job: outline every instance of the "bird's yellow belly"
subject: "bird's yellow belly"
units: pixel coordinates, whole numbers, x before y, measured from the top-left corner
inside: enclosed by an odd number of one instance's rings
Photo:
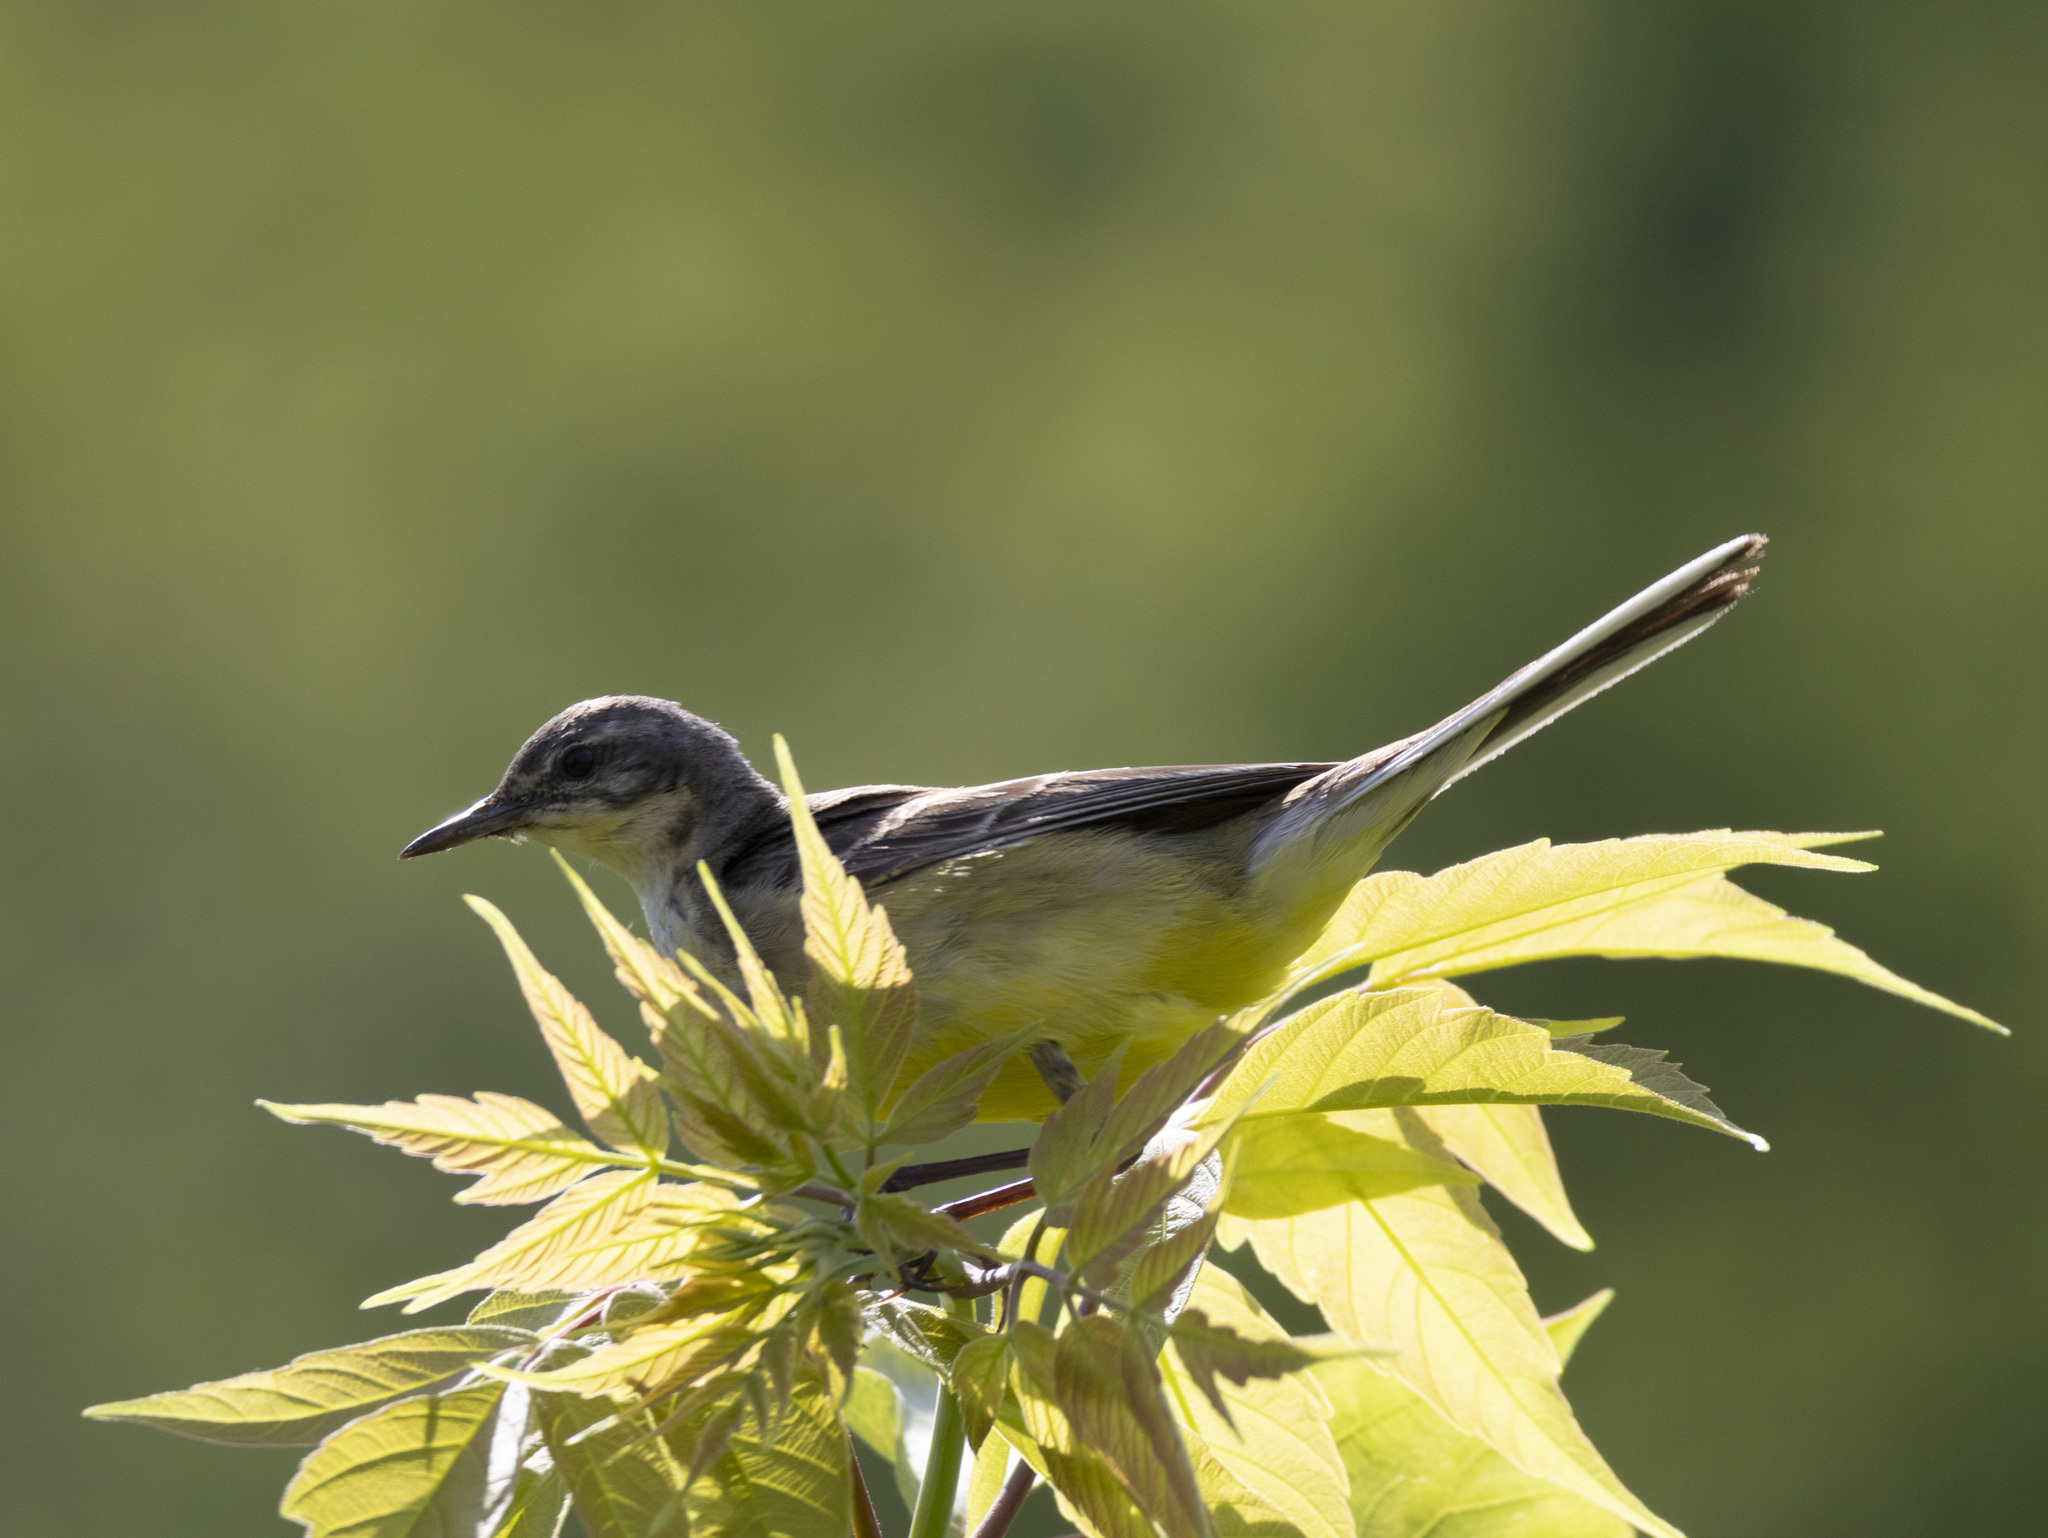
[[[1241,890],[1243,856],[1231,832],[1163,839],[1113,829],[1055,833],[1017,846],[917,871],[872,890],[906,947],[920,996],[920,1028],[903,1083],[951,1053],[1034,1024],[1087,1074],[1093,1074],[1117,1046],[1129,1044],[1120,1075],[1126,1079],[1170,1053],[1193,1032],[1270,990],[1307,936],[1282,935],[1245,910]],[[980,1120],[1042,1119],[1056,1103],[1029,1061],[1019,1058],[999,1076],[984,1099]]]

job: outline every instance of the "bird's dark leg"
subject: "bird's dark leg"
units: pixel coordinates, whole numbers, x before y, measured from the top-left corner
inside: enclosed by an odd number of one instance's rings
[[[1084,1086],[1085,1080],[1075,1064],[1057,1042],[1040,1041],[1027,1048],[1026,1053],[1048,1088],[1059,1102],[1065,1103]]]
[[[1031,1150],[1026,1148],[946,1161],[905,1165],[882,1186],[883,1192],[894,1193],[949,1179],[1027,1167]],[[1051,1091],[1063,1104],[1087,1082],[1058,1043],[1041,1042],[1027,1049],[1028,1055]],[[960,1217],[972,1216],[1030,1199],[1033,1191],[1028,1179],[938,1209]]]
[[[1027,1148],[959,1159],[904,1166],[883,1185],[883,1192],[894,1193],[952,1178],[1026,1167],[1031,1151]],[[1056,1042],[1040,1042],[1026,1049],[1029,1058],[1055,1097],[1063,1104],[1086,1083],[1078,1068]]]

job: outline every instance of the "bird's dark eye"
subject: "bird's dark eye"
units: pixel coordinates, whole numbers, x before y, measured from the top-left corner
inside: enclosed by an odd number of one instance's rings
[[[577,745],[564,750],[558,762],[558,770],[563,778],[575,781],[585,780],[595,773],[598,762],[598,755],[595,749],[586,745]]]

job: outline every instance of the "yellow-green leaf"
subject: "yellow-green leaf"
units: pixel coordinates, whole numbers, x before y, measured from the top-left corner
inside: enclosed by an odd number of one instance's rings
[[[700,975],[703,987],[675,959],[665,957],[620,924],[557,851],[556,858],[602,938],[620,980],[638,1001],[667,1075],[679,1094],[678,1121],[684,1136],[699,1153],[737,1165],[761,1161],[758,1137],[742,1148],[720,1130],[786,1125],[795,1112],[786,1090],[770,1081],[766,1065],[744,1026],[755,1017],[693,957],[682,958]],[[711,1119],[699,1114],[697,1105],[706,1102],[715,1110]],[[706,997],[706,988],[726,1009],[715,1008]]]
[[[1710,830],[1685,835],[1656,835],[1556,846],[1545,838],[1478,857],[1425,877],[1413,872],[1380,871],[1362,880],[1293,967],[1294,987],[1398,955],[1403,976],[1425,966],[1439,967],[1459,956],[1540,935],[1553,923],[1585,913],[1616,911],[1700,877],[1758,862],[1857,872],[1874,869],[1866,862],[1809,852],[1814,848],[1875,836],[1867,833],[1797,835]]]
[[[1212,1538],[1213,1529],[1180,1433],[1166,1403],[1164,1388],[1151,1349],[1142,1336],[1106,1312],[1073,1319],[1057,1339],[1052,1370],[1058,1404],[1076,1435],[1112,1468],[1135,1503],[1162,1531],[1192,1538]]]
[[[1144,1070],[1117,1101],[1095,1139],[1099,1154],[1114,1167],[1138,1155],[1203,1082],[1247,1040],[1248,1029],[1231,1019],[1216,1021],[1184,1042],[1170,1057]]]
[[[764,1427],[754,1410],[748,1411],[723,1451],[688,1492],[693,1532],[725,1538],[827,1538],[846,1529],[851,1506],[848,1439],[833,1403],[813,1378],[799,1375],[782,1416]]]
[[[1240,1334],[1230,1324],[1210,1320],[1204,1308],[1190,1305],[1172,1324],[1168,1336],[1189,1379],[1227,1424],[1234,1424],[1217,1379],[1241,1387],[1252,1380],[1283,1377],[1311,1365],[1316,1357],[1285,1337]]]
[[[1380,992],[1351,989],[1309,1005],[1264,1035],[1245,1053],[1198,1119],[1201,1126],[1242,1113],[1247,1122],[1301,1110],[1340,1111],[1434,1104],[1481,1103],[1574,1104],[1636,1110],[1718,1130],[1762,1147],[1763,1141],[1729,1123],[1698,1088],[1655,1054],[1552,1037],[1546,1029],[1459,1001],[1465,996],[1439,985]]]
[[[787,796],[803,877],[802,913],[806,938],[805,951],[813,969],[807,998],[819,1030],[829,1022],[840,1026],[847,1044],[850,1089],[855,1105],[869,1121],[878,1120],[907,1056],[917,1019],[917,998],[903,948],[893,933],[885,909],[870,905],[861,884],[849,876],[818,830],[785,741],[778,734],[774,743],[782,784]]]
[[[544,1469],[528,1464],[519,1470],[511,1503],[497,1526],[491,1530],[489,1538],[557,1538],[565,1520],[569,1494],[565,1479],[552,1466]]]
[[[1074,1268],[1110,1274],[1154,1229],[1167,1205],[1192,1182],[1199,1167],[1232,1128],[1219,1122],[1198,1133],[1174,1132],[1158,1139],[1149,1155],[1120,1173],[1112,1166],[1104,1166],[1077,1194],[1067,1241],[1068,1261]],[[1201,1213],[1203,1203],[1195,1201],[1189,1219]]]
[[[692,1275],[664,1297],[658,1295],[648,1300],[648,1307],[627,1321],[633,1329],[642,1330],[661,1324],[703,1319],[708,1316],[760,1311],[779,1289],[779,1283],[790,1274],[787,1263],[732,1269],[705,1270]],[[615,1325],[621,1322],[615,1312],[609,1321]]]
[[[813,1290],[806,1298],[798,1321],[802,1337],[823,1390],[835,1401],[843,1397],[860,1352],[865,1329],[860,1293],[848,1282],[835,1280]]]
[[[901,1297],[887,1297],[869,1302],[868,1317],[902,1352],[937,1373],[947,1372],[965,1344],[988,1333],[978,1323]]]
[[[589,1012],[560,981],[542,967],[503,913],[484,899],[472,896],[464,899],[493,929],[513,966],[519,985],[580,1114],[597,1138],[619,1149],[659,1156],[666,1152],[670,1138],[666,1116],[652,1074],[599,1028]]]
[[[1229,1187],[1228,1171],[1221,1170],[1214,1188],[1207,1191],[1184,1190],[1166,1207],[1159,1227],[1119,1275],[1116,1291],[1141,1311],[1170,1320],[1183,1306],[1213,1237]]]
[[[492,1453],[508,1392],[504,1384],[490,1384],[402,1400],[344,1426],[306,1457],[286,1490],[280,1510],[283,1516],[306,1527],[310,1538],[436,1538],[483,1526],[492,1491]],[[516,1395],[520,1425],[511,1430],[523,1432],[524,1394]],[[504,1494],[509,1499],[516,1458],[507,1471]]]
[[[688,1468],[657,1430],[659,1418],[644,1412],[622,1416],[614,1425],[596,1429],[618,1409],[610,1403],[569,1395],[542,1395],[537,1398],[538,1414],[550,1453],[569,1485],[577,1514],[592,1538],[682,1538],[686,1531],[685,1490]]]
[[[1414,1114],[1435,1134],[1449,1151],[1564,1244],[1582,1251],[1592,1250],[1593,1242],[1572,1210],[1538,1105],[1492,1104],[1418,1106]]]
[[[1434,1186],[1288,1219],[1253,1221],[1225,1217],[1219,1236],[1227,1245],[1249,1238],[1262,1264],[1296,1295],[1317,1305],[1338,1334],[1355,1346],[1393,1348],[1386,1367],[1464,1432],[1493,1448],[1517,1467],[1663,1538],[1677,1534],[1628,1492],[1579,1428],[1557,1384],[1558,1355],[1529,1299],[1523,1277],[1470,1188]],[[1434,1143],[1425,1129],[1392,1111],[1346,1113],[1346,1122],[1375,1135]]]
[[[1534,1538],[1630,1538],[1634,1526],[1617,1515],[1519,1469],[1485,1443],[1458,1430],[1415,1391],[1362,1358],[1325,1358],[1312,1371],[1335,1410],[1328,1425],[1345,1466],[1357,1538]]]
[[[1235,1162],[1222,1211],[1241,1218],[1286,1218],[1348,1202],[1388,1196],[1429,1184],[1471,1185],[1478,1178],[1461,1167],[1426,1155],[1402,1143],[1356,1131],[1327,1114],[1306,1111],[1242,1121],[1231,1136]]]
[[[786,1102],[756,1119],[696,1093],[687,1083],[675,1086],[678,1122],[693,1145],[734,1167],[752,1166],[768,1181],[801,1181],[801,1172],[791,1161],[787,1143],[774,1140],[771,1134],[796,1132],[802,1125],[802,1115]],[[708,1046],[718,1040],[713,1032],[705,1031],[699,1039]]]
[[[902,1445],[904,1414],[900,1395],[894,1383],[874,1367],[862,1365],[855,1369],[850,1390],[841,1407],[842,1418],[849,1429],[892,1466],[900,1495],[907,1489],[906,1505],[915,1507],[916,1483],[905,1467],[907,1458]]]
[[[884,1222],[912,1254],[926,1249],[951,1250],[970,1255],[987,1256],[990,1248],[975,1238],[955,1219],[927,1208],[910,1198],[899,1194],[878,1192],[859,1195],[857,1217]]]
[[[1176,1412],[1187,1431],[1199,1474],[1204,1451],[1233,1477],[1292,1524],[1304,1538],[1353,1538],[1344,1466],[1329,1430],[1330,1405],[1313,1377],[1300,1373],[1217,1384],[1228,1414],[1220,1413],[1198,1389],[1177,1341],[1170,1341],[1161,1361]],[[1188,1307],[1245,1340],[1291,1349],[1292,1343],[1239,1281],[1212,1265],[1203,1267],[1195,1281]]]
[[[1571,1308],[1554,1315],[1545,1317],[1543,1323],[1557,1352],[1561,1367],[1569,1361],[1584,1333],[1611,1303],[1615,1294],[1611,1287],[1595,1293]]]
[[[1840,974],[1998,1031],[1996,1022],[1895,975],[1821,925],[1796,918],[1727,882],[1721,871],[1761,863],[1850,872],[1874,869],[1865,862],[1809,852],[1816,847],[1872,835],[1712,831],[1554,846],[1544,839],[1456,866],[1426,878],[1407,872],[1381,872],[1363,880],[1298,963],[1291,988],[1372,962],[1372,988],[1565,956],[1733,957],[1808,967]]]
[[[1062,1224],[1068,1216],[1067,1205],[1081,1186],[1102,1169],[1113,1169],[1122,1159],[1099,1141],[1111,1115],[1122,1058],[1122,1049],[1118,1048],[1083,1087],[1046,1119],[1031,1149],[1028,1166],[1038,1197]]]
[[[658,1184],[650,1172],[622,1170],[599,1174],[568,1190],[467,1265],[393,1288],[366,1300],[365,1307],[406,1300],[411,1313],[469,1290],[507,1288],[529,1291],[590,1289],[622,1282],[659,1279],[684,1274],[695,1239],[694,1227],[722,1208],[729,1211],[733,1200],[715,1186]]]
[[[896,1389],[887,1377],[872,1366],[857,1366],[847,1397],[842,1405],[842,1415],[849,1429],[885,1459],[893,1459],[901,1425],[901,1407]]]
[[[1157,1538],[1157,1529],[1140,1511],[1115,1471],[1066,1414],[1055,1381],[1056,1343],[1051,1331],[1022,1319],[1012,1330],[1012,1391],[1017,1401],[1026,1438],[1012,1440],[1051,1483],[1062,1510],[1094,1538]]]
[[[899,1347],[889,1336],[874,1336],[867,1341],[855,1377],[855,1387],[841,1407],[844,1422],[890,1463],[894,1486],[907,1511],[915,1510],[922,1472],[921,1452],[927,1452],[941,1383],[940,1375],[924,1360]]]
[[[1035,1025],[990,1042],[981,1043],[941,1060],[914,1080],[896,1100],[879,1143],[913,1145],[935,1141],[961,1129],[973,1120],[982,1094],[1018,1051],[1038,1033]]]
[[[1009,1343],[1004,1335],[989,1335],[968,1342],[956,1357],[947,1380],[966,1423],[968,1445],[978,1450],[992,1427],[1003,1402],[1009,1379]]]
[[[1616,912],[1597,912],[1554,923],[1539,935],[1527,935],[1462,954],[1454,963],[1437,965],[1436,975],[1458,975],[1531,961],[1586,954],[1617,959],[1641,957],[1685,958],[1722,957],[1803,967],[1844,976],[2007,1035],[2006,1029],[1987,1017],[1897,975],[1820,923],[1796,917],[1718,875],[1698,877],[1652,898],[1641,899]],[[1429,967],[1410,967],[1407,956],[1396,956],[1376,965],[1374,985],[1423,974]]]
[[[494,1292],[477,1303],[467,1316],[466,1323],[473,1326],[490,1325],[527,1332],[543,1332],[561,1322],[569,1304],[581,1295],[567,1291],[535,1292],[531,1293],[508,1289]]]
[[[1302,1529],[1235,1477],[1198,1435],[1185,1431],[1190,1459],[1202,1498],[1207,1505],[1217,1538],[1305,1538]]]
[[[424,1094],[414,1102],[392,1101],[379,1106],[333,1104],[291,1105],[258,1100],[259,1105],[289,1123],[338,1125],[367,1134],[377,1142],[432,1161],[443,1172],[482,1175],[482,1179],[456,1196],[457,1203],[516,1204],[550,1197],[600,1168],[620,1164],[619,1155],[590,1143],[562,1124],[552,1111],[518,1097],[485,1091],[471,1098]]]
[[[496,1368],[493,1374],[551,1392],[637,1401],[694,1386],[735,1362],[759,1337],[746,1323],[722,1319],[685,1321],[640,1328],[562,1366],[529,1372]]]
[[[1495,1103],[1480,1105],[1437,1105],[1418,1108],[1415,1114],[1442,1142],[1449,1151],[1565,1245],[1588,1252],[1594,1243],[1573,1212],[1539,1106]],[[1590,1033],[1622,1024],[1619,1017],[1604,1020],[1569,1022],[1574,1033]],[[1460,1007],[1477,1007],[1477,1002],[1451,982],[1437,984]],[[1531,1021],[1558,1037],[1562,1022]]]
[[[94,1406],[83,1413],[91,1419],[134,1421],[201,1440],[240,1445],[314,1445],[341,1426],[384,1403],[443,1385],[487,1359],[531,1343],[532,1336],[513,1329],[464,1327],[414,1330],[359,1344],[304,1354],[285,1366],[140,1399]]]
[[[803,1017],[786,996],[732,910],[707,863],[699,861],[696,873],[723,925],[734,951],[735,964],[748,995],[749,1009],[735,1008],[739,1001],[706,972],[692,968],[737,1022],[749,1023],[788,1051],[788,1067],[809,1056],[809,1041],[800,1039]]]

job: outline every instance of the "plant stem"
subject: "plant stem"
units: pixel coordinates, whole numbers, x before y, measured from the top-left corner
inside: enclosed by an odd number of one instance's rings
[[[851,1430],[846,1432],[853,1498],[852,1525],[854,1538],[884,1538],[864,1476]]]
[[[1029,1463],[1020,1459],[1007,1477],[1004,1484],[973,1533],[972,1538],[1003,1538],[1032,1490],[1036,1479],[1036,1472]]]
[[[997,1152],[965,1158],[904,1166],[888,1179],[881,1189],[888,1193],[906,1191],[922,1185],[964,1176],[1024,1168],[1029,1160],[1030,1148]]]
[[[952,1513],[965,1442],[965,1421],[952,1391],[941,1385],[935,1413],[930,1449],[908,1538],[944,1538]],[[948,1298],[945,1305],[948,1313],[971,1322],[975,1318],[974,1301]]]
[[[848,1208],[853,1205],[853,1199],[847,1192],[815,1183],[809,1183],[792,1189],[788,1195]]]
[[[939,1206],[934,1211],[960,1221],[1033,1199],[1035,1195],[1034,1182],[1029,1176],[1021,1180]]]
[[[601,1289],[595,1298],[568,1323],[554,1327],[519,1364],[520,1370],[528,1370],[544,1356],[550,1347],[600,1319],[612,1297],[623,1289],[617,1285]]]
[[[623,1165],[652,1168],[663,1173],[688,1179],[723,1185],[742,1193],[754,1193],[760,1191],[760,1182],[754,1177],[717,1167],[660,1158],[645,1161],[621,1158],[607,1161]]]
[[[1012,1265],[1003,1293],[999,1312],[992,1304],[993,1322],[1004,1331],[1012,1330],[1016,1324],[1021,1300],[1021,1289],[1024,1273]],[[1040,1240],[1046,1228],[1047,1214],[1042,1210],[1027,1237],[1022,1252],[1022,1259],[1035,1261]]]

